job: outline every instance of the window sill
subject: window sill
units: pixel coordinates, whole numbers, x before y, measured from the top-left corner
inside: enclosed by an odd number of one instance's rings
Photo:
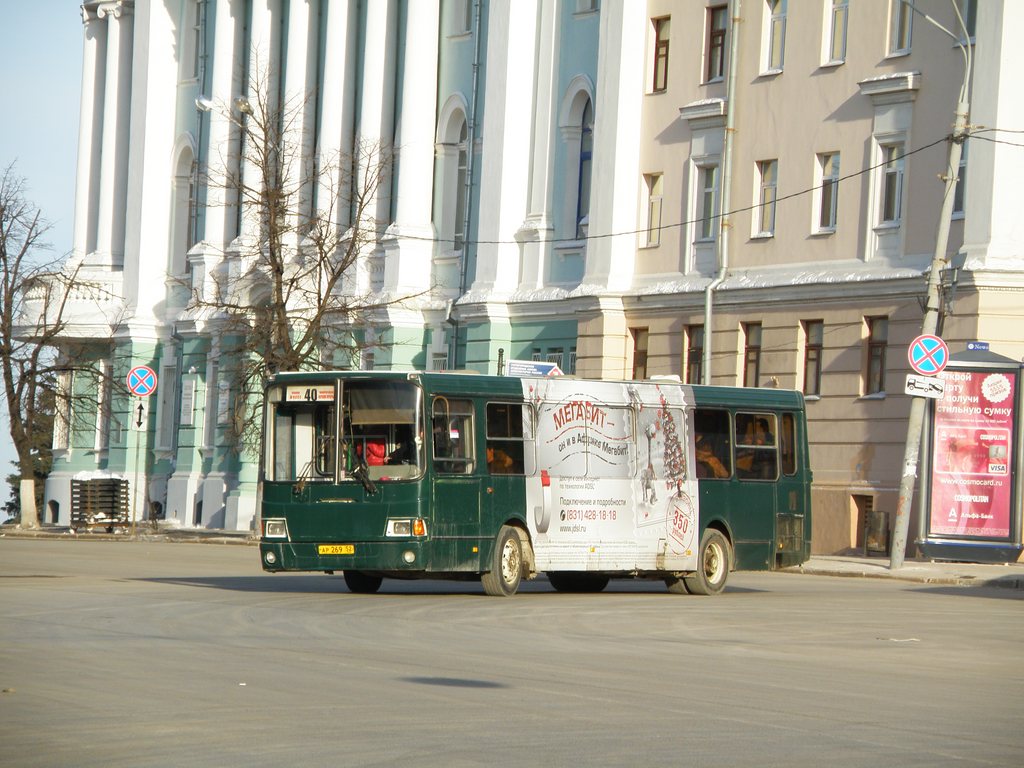
[[[836,69],[841,66],[845,64],[845,59],[841,59],[839,60],[833,60],[822,62],[819,66],[820,69]]]
[[[886,394],[885,390],[880,392],[872,393],[860,396],[858,400],[880,401],[886,399]]]
[[[657,90],[652,90],[646,93],[646,95],[653,96],[657,96],[666,94],[668,92],[667,88]]]
[[[701,84],[706,86],[711,85],[723,83],[725,80],[724,76],[715,77],[706,80]]]
[[[951,216],[951,221],[961,221],[965,219],[965,211],[954,211]]]
[[[784,70],[780,68],[775,69],[769,69],[761,72],[758,76],[760,78],[773,78],[783,74]]]
[[[901,228],[901,221],[897,221],[893,222],[884,222],[879,224],[874,227],[874,231],[879,234],[891,233],[897,231]]]
[[[750,240],[768,240],[774,238],[774,232],[757,232],[759,233],[752,234]]]
[[[908,49],[904,49],[895,51],[891,51],[883,58],[886,60],[896,59],[900,58],[904,58],[910,55],[911,51],[908,47]]]
[[[805,402],[816,402],[821,400],[821,395],[809,395],[805,394],[804,397]]]
[[[639,246],[638,250],[652,250],[656,249],[660,247],[660,242],[653,242],[649,243],[643,244]]]
[[[832,236],[836,233],[836,228],[822,228],[811,232],[809,236],[816,238],[823,238],[827,237]]]

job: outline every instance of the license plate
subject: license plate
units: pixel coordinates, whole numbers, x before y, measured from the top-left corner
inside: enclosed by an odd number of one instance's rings
[[[338,544],[334,545],[319,545],[318,550],[319,555],[353,555],[355,550],[354,545],[350,544]]]

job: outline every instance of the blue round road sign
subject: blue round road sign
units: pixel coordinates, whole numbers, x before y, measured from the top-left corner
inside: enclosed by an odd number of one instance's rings
[[[131,393],[139,397],[148,397],[154,392],[157,386],[157,376],[155,372],[147,366],[136,366],[131,369],[128,374],[126,380],[127,386]]]
[[[914,340],[908,350],[908,357],[910,365],[917,374],[928,376],[937,375],[945,368],[949,360],[949,351],[945,342],[939,337],[932,335],[921,335]]]

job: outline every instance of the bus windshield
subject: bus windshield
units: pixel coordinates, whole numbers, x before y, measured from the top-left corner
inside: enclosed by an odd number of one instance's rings
[[[420,476],[424,465],[423,440],[422,395],[419,388],[406,381],[354,381],[335,384],[285,383],[268,389],[267,431],[265,473],[268,481],[342,482],[355,480],[354,470],[363,466],[370,480],[406,479]]]

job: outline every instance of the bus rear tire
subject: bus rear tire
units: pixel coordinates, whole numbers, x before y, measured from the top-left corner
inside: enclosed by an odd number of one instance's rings
[[[355,571],[345,570],[343,573],[344,580],[350,592],[360,594],[375,594],[380,588],[383,581],[383,577],[370,575],[360,571]]]
[[[724,589],[731,566],[731,549],[727,540],[720,531],[709,528],[703,533],[698,558],[698,568],[694,574],[683,577],[683,582],[691,594],[700,595],[715,595],[721,593]]]
[[[514,595],[517,591],[522,578],[523,564],[523,556],[522,543],[518,533],[512,526],[501,526],[494,547],[490,571],[481,575],[481,583],[486,594],[490,596],[505,597]]]
[[[597,593],[605,590],[611,578],[601,574],[572,572],[548,572],[547,576],[552,587],[558,592],[575,593]]]

